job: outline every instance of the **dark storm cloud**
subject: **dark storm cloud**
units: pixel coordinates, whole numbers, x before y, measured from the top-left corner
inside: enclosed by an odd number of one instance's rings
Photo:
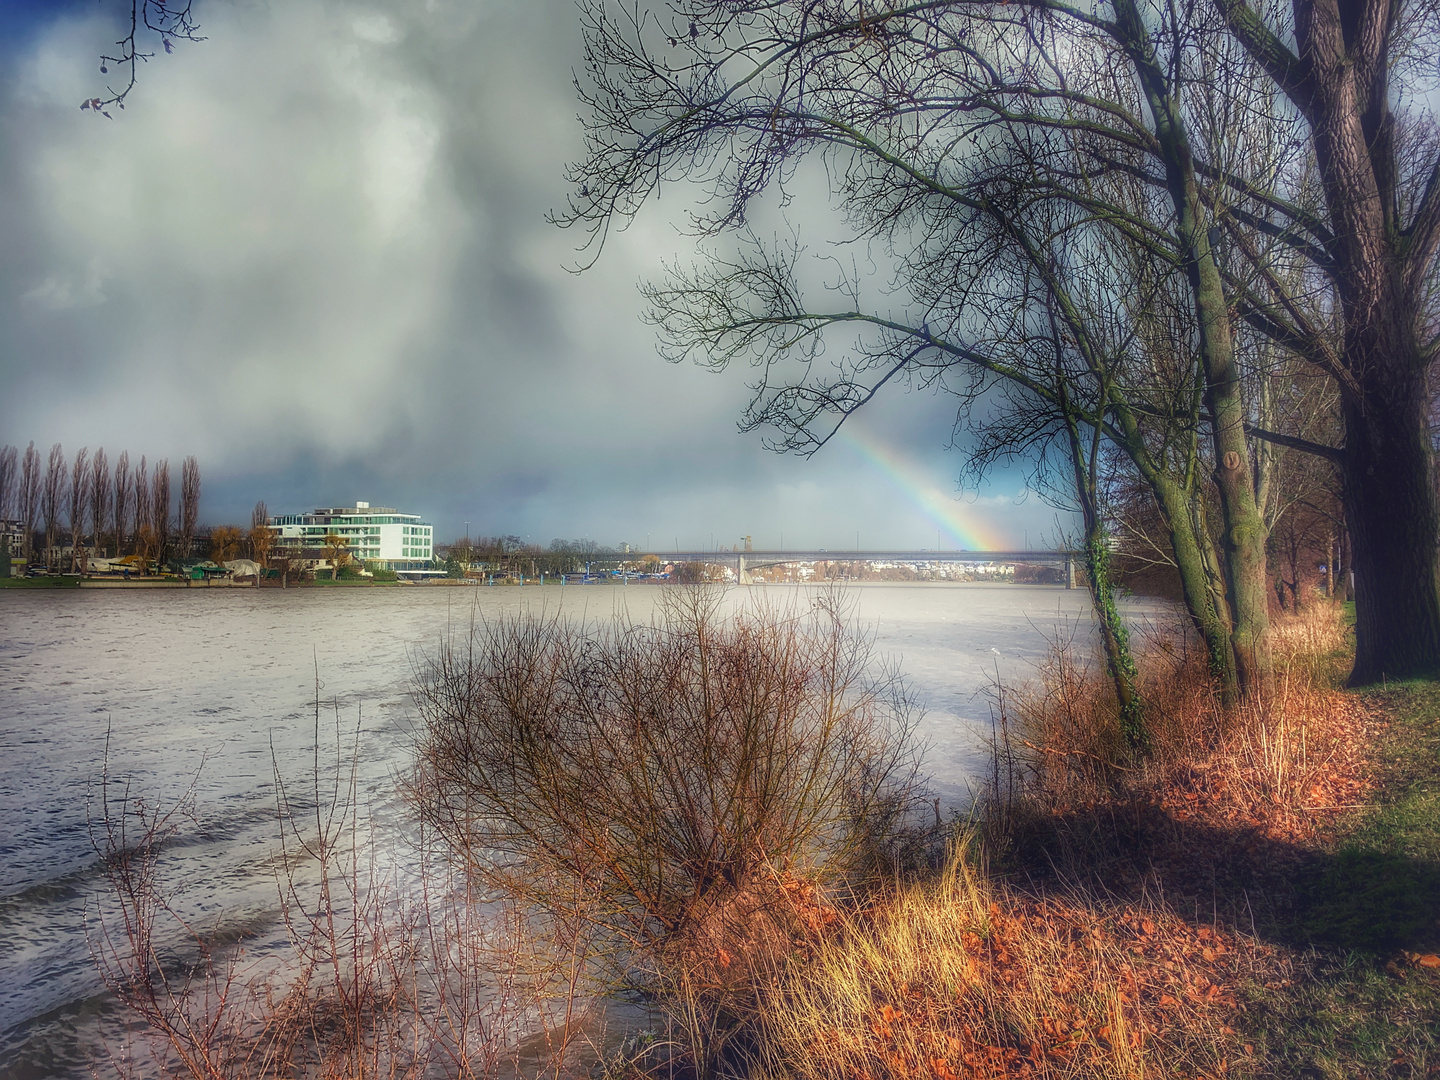
[[[77,110],[77,102],[101,89],[94,57],[114,35],[101,4],[65,7],[41,25],[32,4],[6,64],[0,156],[0,382],[0,442],[64,440],[159,456],[199,455],[205,468],[207,517],[239,517],[257,496],[284,510],[363,497],[418,509],[446,530],[503,531],[642,542],[646,533],[688,545],[743,532],[819,545],[864,530],[867,543],[924,544],[934,529],[891,477],[840,446],[809,462],[771,457],[733,425],[747,395],[741,377],[666,366],[657,359],[634,286],[689,245],[657,212],[615,238],[596,271],[572,276],[574,236],[544,224],[545,211],[564,202],[561,168],[581,146],[570,79],[581,48],[571,0],[367,4],[290,0],[197,6],[208,39],[148,65],[126,111],[111,123]],[[958,464],[942,455],[950,418],[945,403],[916,397],[867,421],[942,486]],[[1003,490],[984,511],[1015,537],[1047,527],[1054,515],[1032,503],[1017,510]]]

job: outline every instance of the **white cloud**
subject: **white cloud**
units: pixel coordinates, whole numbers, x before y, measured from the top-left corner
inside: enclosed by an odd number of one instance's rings
[[[388,45],[394,44],[400,40],[401,34],[393,22],[383,14],[373,13],[356,17],[351,24],[356,37],[373,44]]]
[[[51,274],[21,296],[24,302],[52,311],[91,307],[104,303],[106,299],[102,286],[108,276],[99,257],[91,259],[83,274]]]

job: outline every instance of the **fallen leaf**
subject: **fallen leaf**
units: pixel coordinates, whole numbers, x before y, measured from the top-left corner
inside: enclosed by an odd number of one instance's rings
[[[1429,968],[1440,968],[1440,955],[1432,954],[1426,954],[1416,957],[1414,962],[1419,966]]]

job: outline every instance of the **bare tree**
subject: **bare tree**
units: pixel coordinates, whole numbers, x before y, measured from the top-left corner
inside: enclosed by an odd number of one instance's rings
[[[347,550],[348,538],[330,530],[323,538],[325,556],[331,567],[331,580],[338,580],[339,572],[348,562],[349,558]]]
[[[269,552],[273,542],[273,533],[269,525],[268,509],[264,500],[259,500],[253,509],[249,540],[252,556],[262,568],[268,566]]]
[[[182,463],[180,501],[180,558],[188,559],[192,557],[192,545],[198,523],[198,509],[201,489],[200,472],[196,458],[192,455],[185,457]]]
[[[71,541],[71,552],[70,569],[72,573],[84,573],[88,563],[84,537],[85,522],[89,514],[89,498],[90,492],[88,467],[89,463],[88,448],[82,447],[76,454],[73,461],[69,491],[69,512],[68,516]]]
[[[148,557],[148,545],[153,539],[153,532],[150,527],[151,500],[146,456],[142,455],[140,461],[133,474],[132,526],[131,533],[136,545],[136,554]],[[145,552],[142,552],[141,536],[146,532],[150,533]]]
[[[1440,514],[1428,420],[1428,376],[1438,354],[1436,258],[1440,245],[1440,144],[1433,113],[1437,8],[1421,0],[1333,0],[1293,5],[1253,5],[1243,0],[1214,0],[1214,10],[1304,124],[1323,202],[1316,212],[1282,204],[1271,211],[1291,247],[1335,287],[1338,338],[1310,319],[1282,283],[1270,284],[1251,317],[1273,324],[1276,334],[1300,343],[1308,358],[1334,378],[1341,392],[1345,434],[1344,448],[1332,455],[1341,467],[1356,586],[1357,646],[1353,683],[1440,669]]]
[[[1238,660],[1249,671],[1267,671],[1265,533],[1249,439],[1286,434],[1255,430],[1235,319],[1335,380],[1343,398],[1344,446],[1290,441],[1342,464],[1361,615],[1354,680],[1440,667],[1440,517],[1424,420],[1424,374],[1437,353],[1435,255],[1440,243],[1440,144],[1426,103],[1435,89],[1436,6],[1419,0],[1345,0],[1253,7],[1240,0],[1216,0],[1208,7],[1122,0],[1086,7],[1036,0],[997,4],[775,4],[757,0],[685,0],[651,8],[594,0],[582,6],[590,77],[581,87],[590,118],[586,157],[573,172],[577,192],[561,223],[588,226],[600,240],[669,179],[699,185],[708,197],[694,220],[698,232],[714,234],[743,227],[752,200],[776,186],[789,200],[798,156],[812,149],[827,155],[831,192],[864,237],[892,240],[897,282],[906,285],[912,252],[923,260],[950,237],[945,217],[993,181],[1067,203],[1150,248],[1185,275],[1195,326],[1191,345],[1202,373],[1208,465],[1223,528],[1221,554]],[[956,340],[953,325],[910,336],[912,363],[859,371],[849,386],[856,404],[888,381],[904,381]],[[1059,138],[1034,172],[1018,175],[994,150],[1039,133],[1080,133],[1083,153]],[[1138,212],[1109,198],[1102,181],[1120,172],[1141,181],[1153,196]],[[812,387],[770,382],[766,370],[756,394],[804,407]],[[792,347],[803,354],[815,336],[797,332]],[[1292,261],[1303,273],[1276,273],[1277,259]],[[901,332],[925,328],[923,309]]]
[[[46,531],[46,567],[54,571],[58,549],[59,524],[64,505],[66,492],[66,461],[62,445],[58,442],[51,447],[41,492],[41,511]]]
[[[133,493],[133,482],[129,467],[128,451],[122,449],[115,464],[113,484],[113,497],[111,508],[116,558],[122,556],[127,539],[127,527]]]
[[[167,564],[170,553],[171,521],[170,517],[171,489],[168,459],[161,459],[155,466],[152,482],[152,503],[150,516],[151,526],[154,534],[155,558],[161,569]]]
[[[41,469],[40,457],[32,441],[28,445],[23,456],[18,501],[23,533],[23,554],[27,562],[34,556],[34,535],[40,503]]]
[[[109,502],[111,495],[108,457],[103,447],[99,447],[92,458],[89,482],[90,486],[90,504],[92,531],[97,556],[102,557],[108,549],[105,545],[104,536],[108,516]]]
[[[5,560],[0,572],[7,577],[10,572],[10,560],[13,554],[10,549],[10,523],[17,499],[18,465],[18,449],[10,444],[0,448],[0,559]]]
[[[135,531],[135,553],[140,574],[148,575],[156,555],[156,536],[155,531],[147,515],[141,515],[140,521]]]
[[[147,39],[151,39],[168,54],[172,52],[177,41],[201,41],[192,12],[192,0],[130,0],[127,32],[116,43],[117,53],[101,55],[100,74],[109,75],[113,66],[122,77],[119,87],[107,85],[105,95],[88,98],[81,103],[80,108],[112,119],[109,107],[124,108],[126,99],[136,83],[138,63],[149,61],[156,54],[145,51]]]
[[[700,362],[719,368],[743,354],[762,371],[744,427],[778,427],[780,449],[814,451],[847,415],[892,382],[950,389],[950,370],[987,364],[975,351],[992,343],[973,332],[970,306],[990,289],[990,251],[967,264],[957,256],[973,223],[997,216],[997,195],[1015,224],[1044,202],[1062,203],[1183,273],[1195,336],[1188,350],[1197,360],[1225,537],[1223,567],[1231,649],[1242,685],[1264,683],[1269,672],[1263,530],[1258,524],[1234,346],[1204,222],[1196,216],[1193,155],[1166,102],[1150,100],[1190,72],[1165,68],[1141,27],[997,5],[911,5],[902,9],[701,0],[624,13],[605,0],[583,6],[590,81],[581,91],[590,116],[587,157],[573,170],[578,192],[561,223],[589,227],[601,241],[612,223],[627,220],[666,179],[685,177],[709,195],[694,225],[703,234],[743,233],[751,201],[775,186],[788,198],[795,161],[810,150],[827,156],[831,193],[860,240],[884,249],[899,286],[882,296],[865,297],[852,277],[828,294],[825,308],[789,310],[784,260],[761,259],[738,275],[684,289],[713,331]],[[1143,179],[1149,187],[1136,206],[1120,205],[1093,182],[1115,173]],[[826,330],[856,335],[832,378],[815,361]],[[1076,132],[1082,133],[1116,161],[1076,171]],[[1070,73],[1099,71],[1111,84],[1074,90]],[[1048,243],[1039,242],[1026,274],[1045,280]],[[980,401],[961,374],[964,407]],[[794,362],[794,378],[777,366],[777,359]],[[946,286],[940,267],[961,271]]]

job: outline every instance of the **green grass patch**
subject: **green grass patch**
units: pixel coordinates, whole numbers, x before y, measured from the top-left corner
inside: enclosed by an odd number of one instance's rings
[[[1282,990],[1255,989],[1246,1005],[1257,1053],[1250,1075],[1345,1080],[1352,1078],[1421,1078],[1434,1076],[1440,1067],[1440,975],[1405,962],[1380,959],[1371,954],[1336,950],[1319,955],[1309,976]]]
[[[1436,897],[1440,895],[1440,877],[1432,867],[1399,854],[1354,844],[1342,848],[1312,882],[1305,912],[1298,921],[1302,934],[1312,941],[1379,954],[1418,945],[1430,934],[1437,912]]]
[[[1414,680],[1379,690],[1372,687],[1363,696],[1382,707],[1392,720],[1377,750],[1377,764],[1381,786],[1377,809],[1362,819],[1354,833],[1354,841],[1364,847],[1402,857],[1433,868],[1440,866],[1440,681]]]
[[[0,578],[0,588],[21,589],[78,588],[81,580],[78,576],[46,576],[48,577],[24,578],[20,577]]]
[[[1440,969],[1417,965],[1411,958],[1440,951],[1440,719],[1440,682],[1416,680],[1363,691],[1364,700],[1381,708],[1391,721],[1373,749],[1378,785],[1374,805],[1358,814],[1339,842],[1300,890],[1303,901],[1291,930],[1314,943],[1309,971],[1287,988],[1252,990],[1248,1012],[1252,1036],[1263,1049],[1257,1075],[1308,1077],[1440,1077]]]

